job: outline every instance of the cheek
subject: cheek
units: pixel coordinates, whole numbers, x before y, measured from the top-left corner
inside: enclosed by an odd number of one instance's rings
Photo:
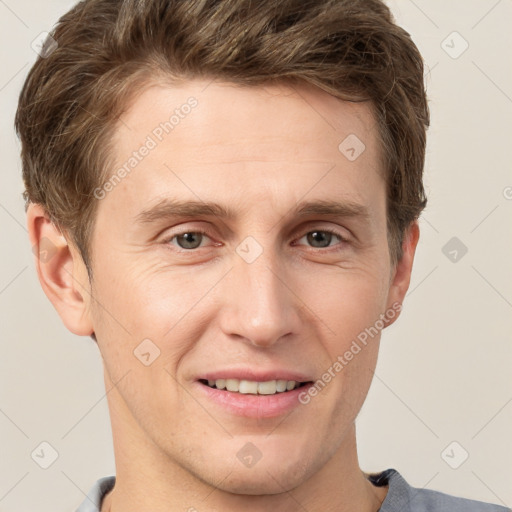
[[[327,273],[318,273],[306,281],[301,283],[301,297],[306,305],[317,315],[318,319],[323,325],[332,358],[336,357],[346,346],[362,332],[374,325],[384,311],[386,304],[388,288],[387,283],[387,275],[384,268],[380,269],[377,264],[374,268],[360,268],[347,270],[337,269]]]
[[[99,269],[96,275],[96,281],[101,284],[93,289],[94,299],[93,317],[95,330],[99,345],[112,378],[120,378],[128,369],[139,369],[140,359],[153,361],[150,367],[163,367],[169,364],[169,371],[198,339],[206,321],[205,315],[200,314],[207,301],[201,301],[207,290],[213,287],[218,279],[218,272],[201,272],[199,281],[198,273],[182,268],[171,269],[161,264],[162,258],[151,260],[146,257],[144,261],[140,258],[133,258],[133,262],[122,264],[122,257],[117,260],[115,265],[98,265]],[[149,352],[149,356],[141,356]]]
[[[304,295],[314,311],[324,336],[318,345],[318,350],[322,349],[323,354],[318,368],[321,373],[318,386],[318,405],[330,409],[331,420],[336,424],[352,419],[364,401],[370,385],[377,360],[380,336],[384,325],[381,316],[385,311],[387,292],[385,272],[376,271],[370,272],[364,268],[357,271],[346,272],[340,271],[332,274],[329,279],[317,278],[314,286],[305,284],[302,288]]]

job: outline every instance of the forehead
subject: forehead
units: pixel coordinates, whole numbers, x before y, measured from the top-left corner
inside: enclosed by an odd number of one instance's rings
[[[247,156],[257,149],[255,145],[270,141],[274,137],[281,139],[287,135],[294,136],[286,141],[291,144],[302,138],[313,141],[324,139],[336,156],[340,137],[356,134],[370,143],[375,122],[369,102],[353,102],[343,101],[310,84],[293,85],[284,83],[251,86],[217,81],[194,80],[174,85],[156,84],[144,87],[143,92],[132,98],[117,126],[114,137],[119,151],[130,150],[134,142],[132,135],[153,134],[156,139],[172,134],[172,138],[176,139],[182,134],[188,136],[181,142],[191,146],[195,143],[193,135],[212,146],[225,145],[227,138],[233,141],[251,137],[245,147]],[[210,149],[203,144],[205,150]]]
[[[166,197],[184,197],[188,199],[237,202],[241,209],[249,207],[252,200],[268,202],[269,206],[284,199],[292,205],[308,194],[345,198],[355,201],[371,203],[373,190],[383,188],[376,124],[369,104],[342,101],[311,85],[294,86],[282,84],[255,86],[243,86],[227,83],[196,80],[173,86],[155,85],[147,88],[132,101],[119,121],[112,141],[114,165],[111,169],[114,184],[100,207],[104,210],[125,209],[124,216],[133,220],[148,203],[160,201]]]

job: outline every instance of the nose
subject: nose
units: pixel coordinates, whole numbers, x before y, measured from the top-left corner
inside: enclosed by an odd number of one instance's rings
[[[233,268],[223,281],[223,294],[224,300],[221,307],[221,319],[220,324],[223,331],[228,336],[241,338],[255,346],[264,347],[270,347],[278,342],[288,335],[296,334],[300,327],[300,308],[302,303],[294,290],[293,278],[290,272],[285,270],[283,265],[273,251],[265,249],[258,258],[250,263],[235,255]]]

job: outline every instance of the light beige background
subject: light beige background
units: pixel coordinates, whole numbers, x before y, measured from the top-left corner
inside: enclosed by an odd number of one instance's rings
[[[429,204],[421,221],[421,236],[411,285],[400,320],[383,334],[379,363],[367,401],[358,419],[360,460],[363,470],[378,471],[391,467],[398,469],[411,484],[512,507],[512,139],[511,0],[394,0],[389,2],[399,22],[411,33],[428,65],[427,81],[432,115],[426,171]],[[69,334],[39,286],[26,231],[18,143],[12,126],[19,90],[36,56],[30,45],[34,38],[50,27],[74,3],[69,1],[0,0],[0,40],[3,53],[0,72],[2,184],[0,191],[1,251],[0,304],[2,344],[0,362],[0,511],[49,512],[74,510],[97,478],[115,473],[109,420],[101,371],[101,358],[92,340]],[[38,467],[30,454],[45,440],[60,454],[47,470]],[[469,251],[455,263],[441,250],[455,236]],[[457,469],[449,467],[461,461],[466,450],[470,457]],[[466,42],[470,47],[455,59]]]

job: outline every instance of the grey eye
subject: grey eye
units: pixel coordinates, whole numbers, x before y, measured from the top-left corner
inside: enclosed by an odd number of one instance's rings
[[[325,231],[312,231],[306,235],[308,243],[309,243],[314,247],[322,248],[327,247],[330,245],[332,238],[332,233]]]
[[[188,232],[175,236],[176,241],[179,246],[184,249],[194,249],[200,246],[203,238],[203,233],[195,232]]]

